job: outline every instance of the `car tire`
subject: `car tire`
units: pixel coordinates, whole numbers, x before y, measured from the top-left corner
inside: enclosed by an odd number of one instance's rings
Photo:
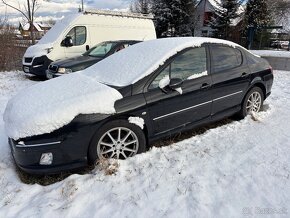
[[[246,95],[242,103],[242,107],[238,115],[239,118],[243,118],[252,113],[255,112],[255,113],[260,111],[263,109],[264,95],[262,89],[258,87],[253,87]]]
[[[135,155],[146,151],[146,139],[144,134],[141,128],[134,124],[130,123],[126,120],[115,120],[107,123],[102,126],[95,134],[92,139],[89,147],[88,156],[88,161],[90,165],[95,164],[96,161],[100,159],[105,158],[126,159]]]

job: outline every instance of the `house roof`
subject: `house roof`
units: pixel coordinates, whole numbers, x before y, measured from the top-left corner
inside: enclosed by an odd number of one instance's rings
[[[45,31],[41,28],[51,28],[51,25],[46,23],[44,23],[34,22],[33,24],[35,28],[38,32],[42,32]],[[30,28],[30,24],[28,23],[24,24],[20,23],[20,25],[24,31],[28,31]]]

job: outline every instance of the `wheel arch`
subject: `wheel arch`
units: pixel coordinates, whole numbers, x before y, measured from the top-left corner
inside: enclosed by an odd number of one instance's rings
[[[99,129],[110,122],[119,120],[128,121],[129,117],[137,117],[136,115],[130,114],[125,114],[127,115],[111,116],[109,117],[99,125],[98,126],[94,131],[94,132],[90,140],[89,141],[89,145],[87,149],[87,160],[89,165],[93,164],[94,160],[91,160],[89,153],[90,153],[90,148],[93,144],[93,140],[96,133],[97,134]],[[140,128],[141,130],[144,134],[146,142],[146,147],[148,150],[149,146],[148,141],[149,143],[148,134],[148,127],[147,127],[145,119],[143,117],[144,123],[144,128],[142,129]]]
[[[245,98],[249,91],[255,87],[257,87],[261,88],[261,91],[262,89],[264,99],[266,99],[267,95],[266,97],[266,87],[263,81],[261,80],[255,80],[257,81],[253,81],[251,84],[251,85],[245,94],[244,99],[243,97],[243,102]]]

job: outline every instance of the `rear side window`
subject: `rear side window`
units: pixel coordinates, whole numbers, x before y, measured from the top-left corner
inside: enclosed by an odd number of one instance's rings
[[[73,45],[75,46],[82,45],[86,42],[87,33],[86,35],[86,27],[84,26],[77,26],[70,30],[68,34],[67,35],[67,36],[71,36],[73,41]]]
[[[242,55],[242,53],[237,49],[229,47],[221,46],[212,46],[211,49],[213,65],[213,72],[216,73],[231,69],[232,69],[241,65],[243,60]]]

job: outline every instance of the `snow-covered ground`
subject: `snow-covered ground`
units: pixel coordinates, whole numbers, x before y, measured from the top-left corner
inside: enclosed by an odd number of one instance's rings
[[[106,175],[104,171],[97,168],[85,175],[74,174],[60,182],[47,186],[22,184],[16,172],[4,130],[2,119],[0,121],[0,217],[38,217],[150,217],[276,217],[290,217],[290,116],[289,112],[290,104],[290,72],[274,71],[275,78],[272,94],[265,103],[265,111],[258,114],[255,120],[248,117],[241,121],[235,121],[223,126],[208,130],[205,133],[166,147],[156,148],[125,161],[119,161],[119,166],[115,166],[117,171],[114,175]],[[21,89],[38,82],[29,80],[20,72],[0,73],[0,113],[2,117],[4,109],[9,98]]]
[[[249,50],[253,53],[260,56],[267,57],[277,57],[286,58],[290,58],[290,51],[272,50]]]

